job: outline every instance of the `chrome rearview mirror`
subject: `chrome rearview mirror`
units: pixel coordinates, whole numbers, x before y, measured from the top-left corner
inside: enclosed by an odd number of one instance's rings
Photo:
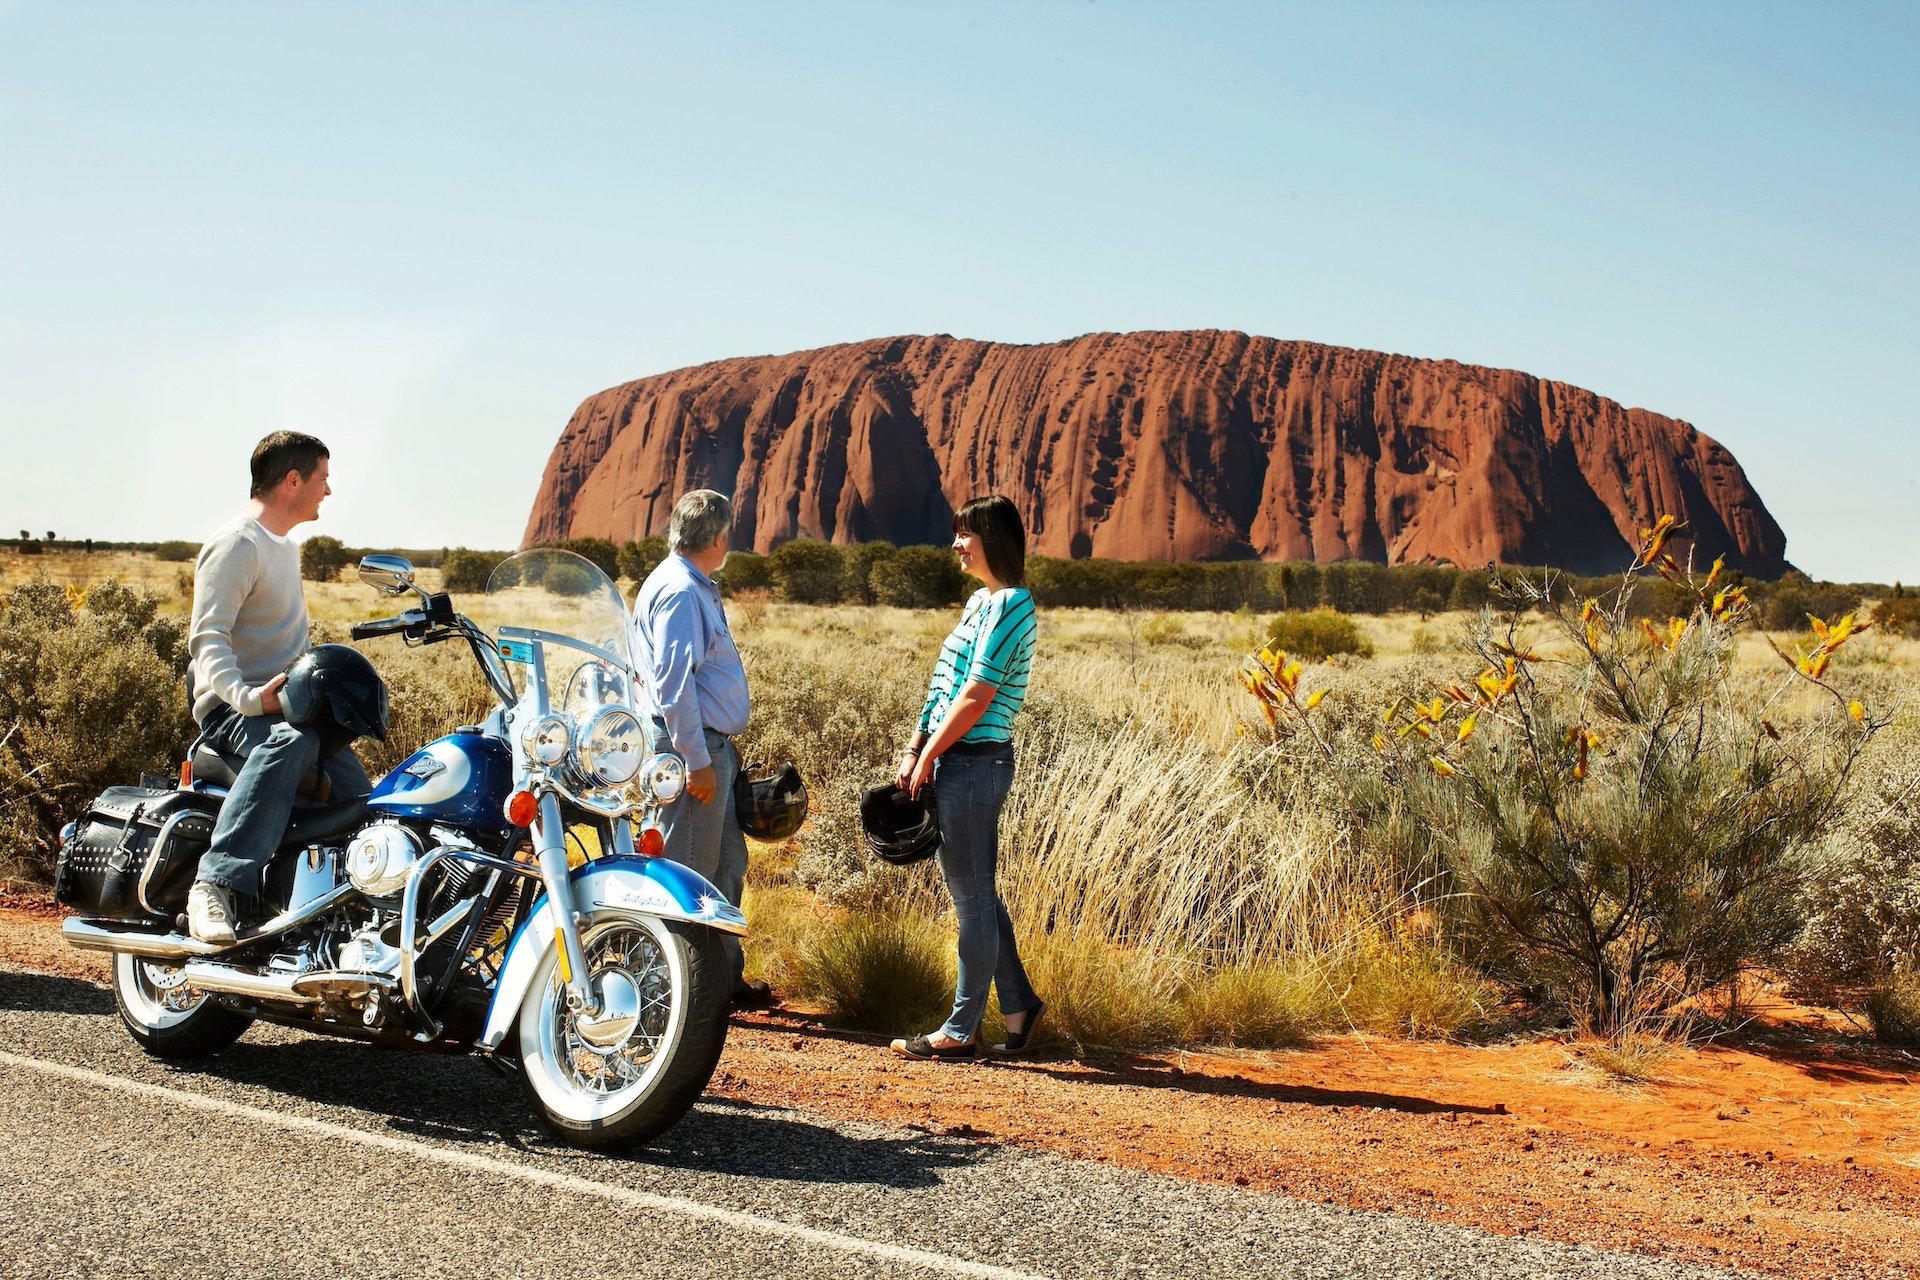
[[[413,579],[415,571],[409,560],[400,556],[375,554],[362,557],[358,567],[358,577],[365,583],[388,595],[400,595],[410,590],[419,591]]]

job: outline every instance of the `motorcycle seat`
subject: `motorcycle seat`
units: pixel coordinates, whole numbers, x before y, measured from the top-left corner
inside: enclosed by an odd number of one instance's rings
[[[330,804],[294,809],[280,848],[329,843],[354,831],[366,817],[367,797],[355,797]]]
[[[241,763],[218,752],[196,739],[190,753],[188,766],[191,780],[228,788],[234,786]],[[318,804],[323,804],[330,799],[331,781],[322,768],[318,768],[302,778],[297,789],[298,796]]]

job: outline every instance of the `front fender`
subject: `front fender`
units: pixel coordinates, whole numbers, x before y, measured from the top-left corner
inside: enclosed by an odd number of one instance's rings
[[[569,874],[577,907],[591,925],[607,918],[645,916],[686,921],[736,935],[747,934],[745,915],[700,874],[669,859],[609,855],[584,864]],[[547,895],[543,891],[509,945],[478,1047],[490,1051],[503,1043],[548,951],[555,945],[557,924]]]

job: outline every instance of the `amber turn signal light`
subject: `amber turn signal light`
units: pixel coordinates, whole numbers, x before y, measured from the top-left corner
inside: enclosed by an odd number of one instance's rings
[[[658,828],[644,828],[638,833],[637,848],[640,854],[647,857],[661,857],[664,852],[664,836]]]
[[[538,815],[538,799],[531,791],[521,790],[513,793],[508,799],[505,805],[505,815],[513,826],[522,828],[529,827]]]

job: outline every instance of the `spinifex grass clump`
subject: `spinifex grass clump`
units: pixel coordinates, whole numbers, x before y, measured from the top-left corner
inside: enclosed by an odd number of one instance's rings
[[[1607,598],[1570,603],[1553,581],[1509,584],[1509,615],[1486,614],[1469,641],[1482,668],[1475,677],[1433,680],[1430,698],[1401,699],[1385,708],[1375,737],[1376,768],[1345,780],[1352,815],[1362,830],[1412,868],[1431,858],[1447,878],[1453,938],[1490,972],[1601,1033],[1660,1014],[1779,952],[1799,931],[1798,892],[1810,847],[1835,821],[1843,785],[1878,722],[1827,683],[1833,653],[1863,629],[1850,615],[1830,625],[1813,619],[1813,642],[1779,682],[1738,677],[1732,663],[1734,640],[1750,614],[1743,587],[1720,584],[1721,563],[1699,578],[1662,551],[1680,527],[1668,516],[1646,532],[1636,564],[1685,589],[1693,610],[1661,627],[1632,617],[1633,573]],[[1259,656],[1247,682],[1276,728],[1317,744],[1331,763],[1342,759],[1311,714],[1326,690],[1302,697],[1300,664],[1270,650]],[[1523,635],[1522,605],[1538,612],[1544,636]]]

